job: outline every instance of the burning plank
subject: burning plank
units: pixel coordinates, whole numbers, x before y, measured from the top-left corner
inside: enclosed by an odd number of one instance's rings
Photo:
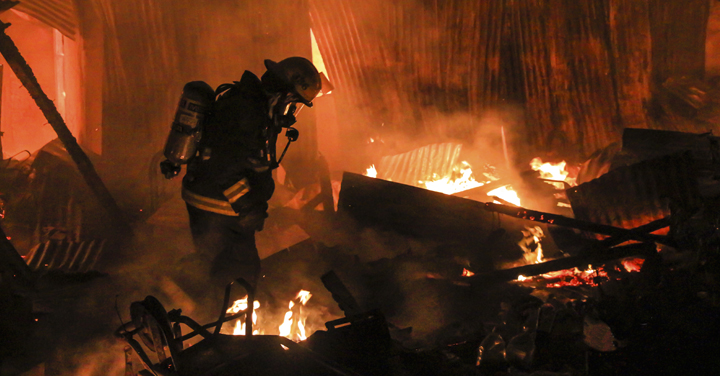
[[[617,247],[604,250],[598,250],[582,255],[557,259],[537,264],[533,264],[507,269],[477,274],[463,279],[472,283],[501,282],[510,281],[518,278],[518,276],[530,276],[543,274],[565,269],[580,268],[584,268],[588,265],[593,265],[600,264],[614,260],[635,256],[644,255],[648,255],[656,251],[655,245],[650,243],[640,243],[630,245]]]
[[[625,240],[631,239],[634,240],[651,242],[668,243],[668,239],[664,237],[645,233],[645,227],[632,230],[575,219],[555,214],[543,212],[512,206],[490,203],[484,204],[486,210],[532,221],[576,229],[603,235],[608,235]],[[662,225],[667,225],[664,220]]]

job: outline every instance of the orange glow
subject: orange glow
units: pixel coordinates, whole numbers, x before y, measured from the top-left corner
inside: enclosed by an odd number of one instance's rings
[[[465,277],[470,277],[474,275],[475,275],[475,273],[465,268],[463,268],[462,276]]]

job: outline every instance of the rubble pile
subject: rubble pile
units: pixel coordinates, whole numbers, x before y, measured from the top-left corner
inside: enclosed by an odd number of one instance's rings
[[[119,306],[121,324],[114,334],[129,346],[124,353],[126,375],[537,375],[588,375],[715,374],[720,368],[720,338],[720,195],[716,195],[719,172],[713,136],[628,130],[623,148],[616,151],[605,174],[564,187],[561,199],[572,207],[541,211],[505,203],[485,203],[345,172],[336,212],[303,208],[281,210],[283,220],[304,229],[311,237],[263,260],[264,276],[256,292],[246,285],[245,304],[234,310],[205,307],[212,315],[201,315],[198,307],[186,306],[165,288],[138,281],[130,308]],[[3,298],[24,312],[32,310],[32,294],[22,294],[20,285],[42,284],[51,275],[40,268],[30,269],[9,241],[2,243]],[[303,335],[286,336],[275,330],[285,311],[285,318],[302,313]],[[23,321],[22,325],[1,326],[7,335],[32,337],[33,323]],[[63,295],[94,281],[106,289],[115,282],[111,273],[105,280],[73,281]],[[669,153],[658,153],[658,146],[641,147],[631,139],[643,139],[642,145],[653,144],[648,135],[662,141]],[[98,310],[116,329],[118,316],[109,310]],[[231,308],[236,297],[227,292],[222,307]],[[300,289],[308,293],[302,304],[292,297]],[[3,347],[1,353],[7,360],[19,354]],[[2,309],[3,323],[19,318]],[[675,147],[666,140],[683,140],[685,147]],[[288,321],[288,326],[298,330],[298,321]],[[256,312],[260,319],[247,321]],[[149,269],[141,273],[163,273]],[[537,189],[538,196],[549,191]]]

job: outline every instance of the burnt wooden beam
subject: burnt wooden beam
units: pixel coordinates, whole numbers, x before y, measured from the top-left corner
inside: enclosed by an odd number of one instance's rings
[[[472,283],[505,282],[517,279],[519,275],[528,276],[538,275],[555,271],[573,268],[584,268],[588,265],[596,265],[623,258],[637,256],[646,256],[656,252],[656,248],[654,244],[650,243],[637,243],[625,246],[620,246],[608,249],[601,249],[582,255],[558,259],[536,264],[527,265],[519,267],[494,271],[485,273],[478,273],[470,277],[464,277],[462,281]]]
[[[132,231],[123,214],[112,196],[97,173],[91,161],[78,144],[76,139],[68,128],[53,102],[46,95],[39,84],[31,69],[12,40],[4,31],[11,25],[0,21],[0,51],[8,64],[34,100],[54,130],[70,156],[76,164],[81,175],[102,206],[107,210],[113,225],[118,231],[119,235],[129,235]]]
[[[555,214],[543,212],[517,207],[492,203],[484,204],[486,210],[532,221],[576,229],[604,235],[609,235],[618,238],[623,238],[627,240],[634,240],[666,244],[668,241],[666,237],[638,232],[613,226],[584,221]]]
[[[668,216],[661,219],[657,220],[651,222],[630,230],[630,233],[624,235],[612,237],[603,240],[599,242],[599,245],[603,247],[610,247],[615,246],[629,240],[632,240],[630,236],[631,233],[640,234],[648,234],[655,231],[668,227],[672,224],[672,218]],[[672,241],[670,239],[666,239],[668,243]]]
[[[362,310],[352,294],[350,292],[334,271],[330,271],[321,276],[321,280],[326,289],[331,292],[333,298],[338,304],[340,308],[344,312],[346,316],[353,316],[362,313]]]

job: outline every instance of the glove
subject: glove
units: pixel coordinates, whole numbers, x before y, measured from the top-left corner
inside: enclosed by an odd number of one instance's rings
[[[238,218],[238,222],[242,227],[256,231],[261,231],[264,227],[264,220],[268,217],[267,210],[268,206],[266,202],[264,205],[258,205],[248,212],[244,214],[240,214]]]

